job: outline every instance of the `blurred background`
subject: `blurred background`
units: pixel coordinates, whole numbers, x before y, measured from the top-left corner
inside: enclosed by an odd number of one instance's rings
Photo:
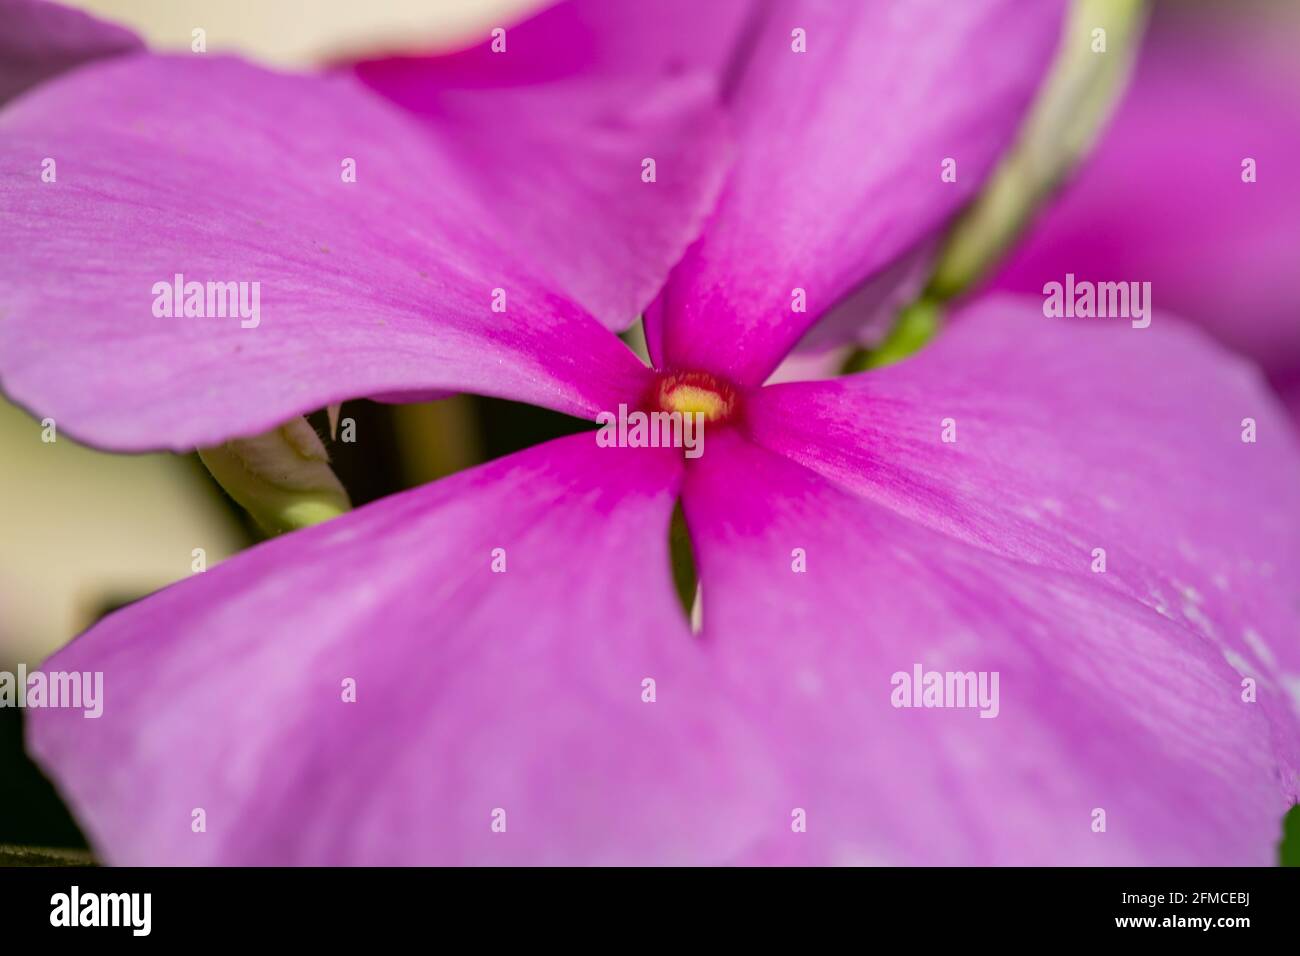
[[[64,438],[45,443],[39,421],[0,398],[0,671],[35,665],[106,613],[190,574],[193,549],[203,547],[209,567],[257,541],[262,533],[213,481],[195,455],[103,455]],[[1033,291],[1040,269],[1053,269],[1052,252],[1077,238],[1070,232],[1106,230],[1106,163],[1123,167],[1136,125],[1165,102],[1144,100],[1144,82],[1160,98],[1172,87],[1188,93],[1169,108],[1182,125],[1169,135],[1194,135],[1201,111],[1231,108],[1234,91],[1220,89],[1221,80],[1260,90],[1300,142],[1299,3],[1264,0],[1165,0],[1157,3],[1130,87],[1096,153],[1101,186],[1088,184],[1088,161],[1079,172],[1079,185],[1062,193],[1060,213],[1051,209],[995,283]],[[209,51],[233,51],[282,68],[307,68],[369,53],[439,51],[471,43],[546,2],[540,0],[170,0],[70,0],[69,4],[135,29],[153,48],[187,50],[196,25],[206,30]],[[341,416],[355,420],[355,443],[325,442],[355,506],[590,425],[530,406],[459,395],[442,401],[401,407],[358,401],[345,404]],[[1300,411],[1300,267],[1255,280],[1248,314],[1222,315],[1222,304],[1198,286],[1186,303],[1158,291],[1158,307],[1177,311],[1220,310],[1197,318],[1231,347],[1262,350],[1269,375]],[[85,849],[84,840],[53,789],[22,752],[21,711],[0,708],[0,863],[16,861],[14,846]],[[1196,256],[1241,265],[1268,236],[1221,229],[1208,231],[1201,246],[1186,253],[1190,270],[1206,271]],[[1264,313],[1270,329],[1259,335],[1241,329]],[[814,372],[837,367],[841,355],[804,366]],[[323,438],[330,434],[323,410],[309,418]],[[1295,218],[1284,251],[1300,251]],[[1071,203],[1094,217],[1071,213]],[[1167,160],[1177,163],[1177,142]]]

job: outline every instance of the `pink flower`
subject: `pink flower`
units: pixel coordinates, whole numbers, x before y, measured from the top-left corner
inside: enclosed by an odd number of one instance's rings
[[[253,433],[335,400],[468,390],[525,400],[587,418],[619,407],[688,408],[672,390],[687,375],[710,419],[702,458],[669,448],[602,448],[586,433],[548,443],[267,543],[110,616],[50,661],[50,669],[104,672],[104,716],[33,711],[29,744],[111,863],[1267,863],[1298,785],[1300,454],[1282,411],[1252,369],[1165,314],[1148,328],[1043,317],[1041,300],[986,297],[913,360],[865,375],[763,388],[766,377],[830,306],[876,301],[971,197],[1011,139],[1060,33],[1060,4],[995,0],[828,5],[709,5],[719,23],[701,30],[686,1],[654,7],[571,4],[508,31],[508,52],[380,63],[328,77],[284,77],[226,58],[129,55],[87,65],[15,99],[1,115],[0,372],[11,396],[101,448],[186,448]],[[262,282],[261,322],[153,318],[149,288],[174,275]],[[998,675],[998,713],[896,706],[895,677],[914,670]],[[675,600],[666,546],[670,514],[681,500],[700,573],[703,629],[693,635]],[[654,300],[645,321],[654,368],[646,368],[612,335]],[[57,159],[58,183],[40,182],[41,157]],[[732,134],[705,78],[716,75]],[[943,159],[957,159],[957,182],[941,181]]]

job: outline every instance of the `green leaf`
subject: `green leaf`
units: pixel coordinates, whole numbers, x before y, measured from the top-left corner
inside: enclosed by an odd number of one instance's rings
[[[669,550],[673,580],[679,603],[688,622],[696,629],[695,607],[698,591],[698,574],[691,540],[682,505],[679,499],[670,518],[669,537]]]
[[[82,867],[97,865],[89,851],[55,848],[30,847],[0,844],[0,866],[9,867]]]
[[[1292,806],[1283,819],[1283,836],[1278,848],[1279,856],[1279,865],[1286,867],[1300,867],[1300,803]]]

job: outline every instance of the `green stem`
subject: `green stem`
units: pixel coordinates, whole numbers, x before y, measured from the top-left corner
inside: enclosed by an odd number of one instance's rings
[[[859,348],[848,357],[841,368],[841,374],[851,374],[892,364],[910,356],[918,351],[932,339],[939,329],[942,321],[943,306],[931,298],[922,298],[903,308],[899,313],[891,330],[879,344],[871,349]]]

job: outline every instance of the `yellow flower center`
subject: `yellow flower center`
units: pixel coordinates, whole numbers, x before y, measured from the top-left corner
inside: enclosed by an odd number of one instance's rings
[[[737,399],[735,389],[706,372],[667,372],[659,379],[654,392],[654,403],[659,410],[688,414],[701,413],[704,417],[704,421],[714,423],[725,421],[735,412]]]

